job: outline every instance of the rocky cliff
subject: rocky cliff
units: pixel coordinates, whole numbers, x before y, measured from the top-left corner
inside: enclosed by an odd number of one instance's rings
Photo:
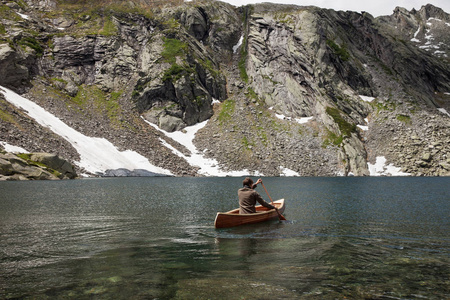
[[[169,133],[208,120],[208,124],[197,133],[194,143],[201,153],[216,160],[223,170],[247,170],[269,176],[281,175],[287,169],[304,176],[370,175],[370,167],[380,157],[410,175],[450,175],[450,122],[449,14],[430,4],[412,12],[398,7],[391,16],[374,18],[370,14],[266,3],[237,8],[218,1],[173,1],[161,7],[160,1],[99,1],[94,4],[84,1],[3,1],[0,11],[0,85],[13,89],[35,102],[83,134],[107,139],[122,150],[131,149],[146,157],[151,163],[169,170],[177,176],[198,176],[198,168],[176,153],[189,154],[189,150],[147,123],[151,122]],[[36,152],[54,153],[75,163],[81,159],[72,144],[28,117],[26,113],[8,102],[0,92],[0,140]]]

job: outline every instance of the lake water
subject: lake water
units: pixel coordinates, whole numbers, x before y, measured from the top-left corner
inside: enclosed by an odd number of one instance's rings
[[[415,177],[381,178],[262,178],[273,200],[285,197],[287,206],[284,214],[287,220],[218,230],[213,225],[216,212],[237,208],[237,189],[241,187],[242,178],[120,178],[62,181],[0,182],[0,299],[19,298],[46,299],[306,299],[450,299],[450,178],[419,178]],[[262,188],[257,187],[263,198],[268,199]]]

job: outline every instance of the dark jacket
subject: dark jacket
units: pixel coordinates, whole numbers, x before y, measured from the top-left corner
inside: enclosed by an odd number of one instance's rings
[[[240,205],[239,213],[242,214],[247,214],[254,213],[256,212],[255,208],[256,202],[260,203],[261,205],[270,209],[272,209],[275,207],[270,204],[266,202],[265,202],[259,194],[259,193],[247,186],[244,187],[238,190],[239,205]]]

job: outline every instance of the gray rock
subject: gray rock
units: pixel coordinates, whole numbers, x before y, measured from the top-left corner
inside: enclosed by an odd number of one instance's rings
[[[429,152],[423,154],[421,159],[426,162],[430,162],[432,158],[432,157],[431,153],[427,153]]]
[[[9,153],[4,154],[0,153],[0,175],[2,175],[2,180],[55,180],[60,178],[45,169],[48,167],[61,173],[61,178],[75,178],[77,175],[71,164],[55,155],[44,153],[37,153],[29,155],[30,161],[21,158],[13,154]],[[36,162],[42,163],[42,165],[36,164]]]
[[[8,86],[18,87],[29,79],[29,71],[26,65],[26,59],[23,54],[20,53],[11,48],[8,44],[0,44],[0,84]]]
[[[65,177],[72,179],[73,179],[78,176],[77,175],[74,168],[72,164],[70,164],[67,160],[63,159],[56,155],[47,153],[32,153],[29,158],[33,161],[39,162],[59,172]]]
[[[13,174],[14,172],[13,166],[12,165],[10,161],[0,158],[0,174],[8,176]]]
[[[439,165],[443,168],[448,171],[450,171],[450,164],[445,162],[440,162]]]

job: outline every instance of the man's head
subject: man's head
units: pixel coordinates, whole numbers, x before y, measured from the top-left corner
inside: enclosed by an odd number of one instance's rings
[[[253,180],[251,178],[247,177],[243,180],[243,186],[245,186],[252,187],[253,185]]]

